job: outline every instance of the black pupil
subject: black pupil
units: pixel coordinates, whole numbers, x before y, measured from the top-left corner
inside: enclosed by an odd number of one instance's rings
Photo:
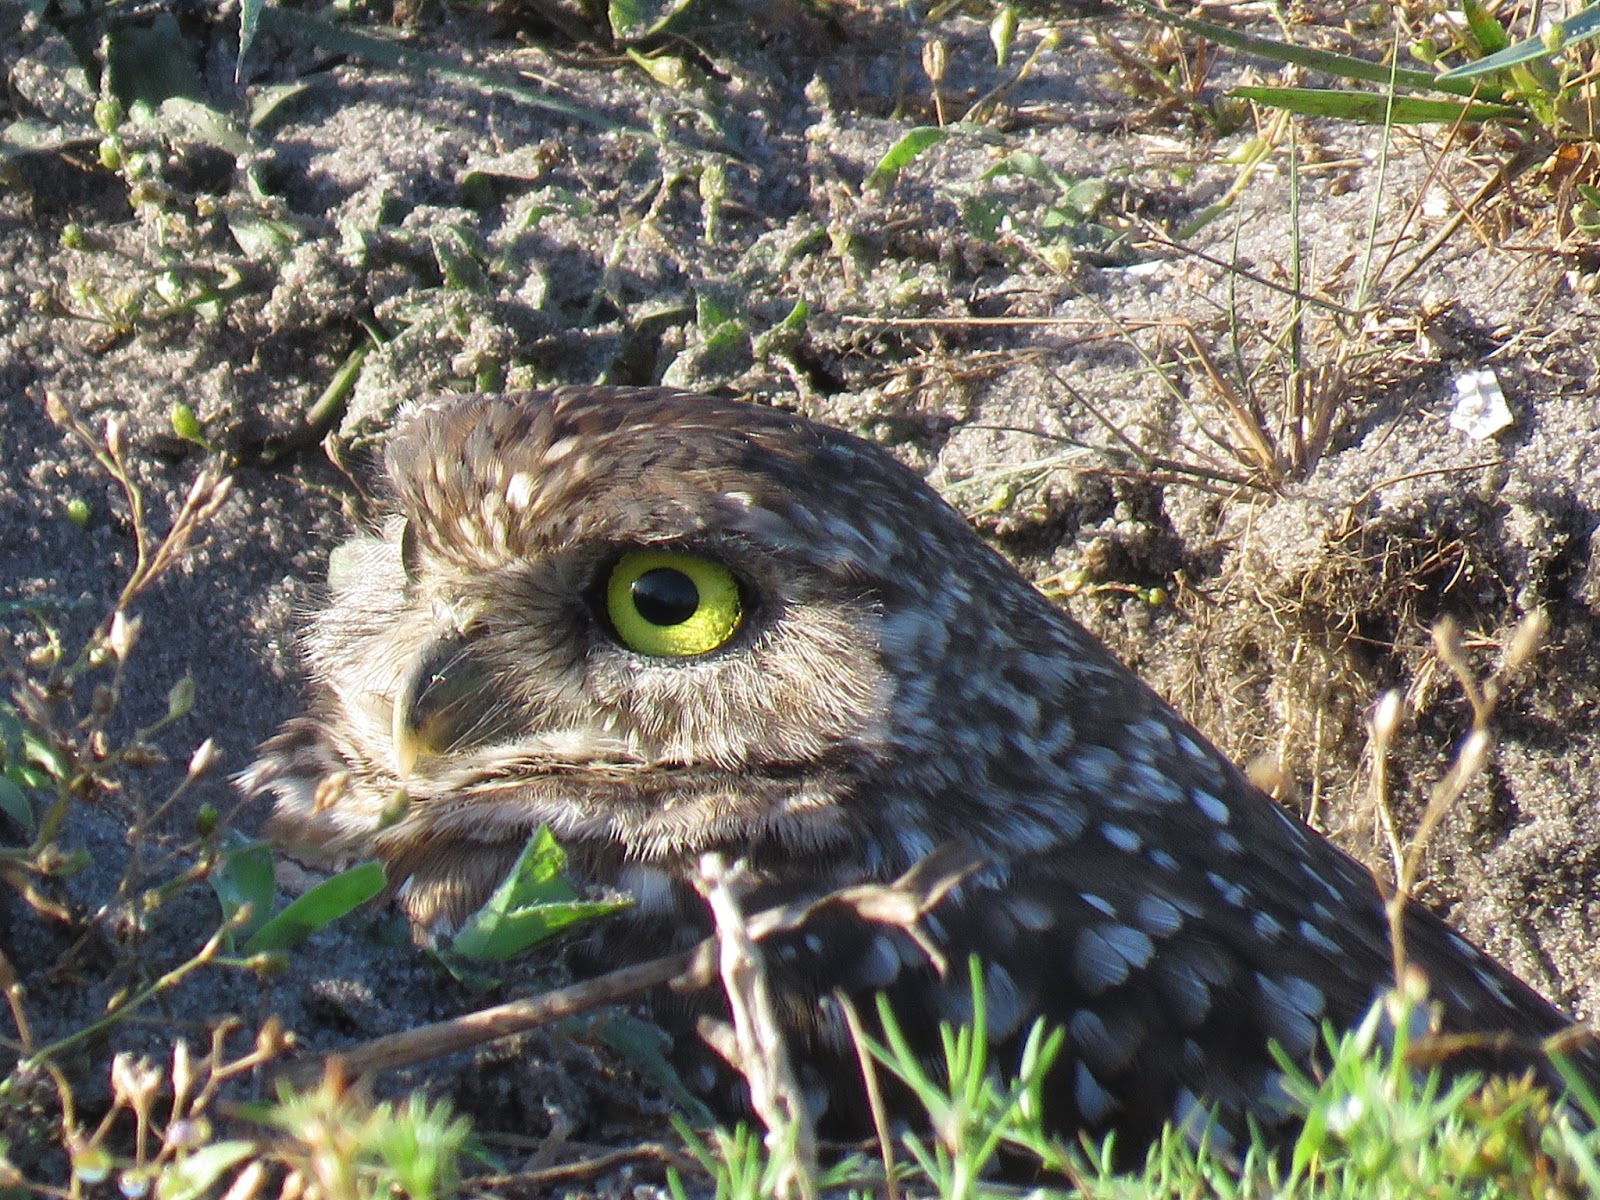
[[[700,605],[700,594],[693,580],[684,572],[668,567],[659,567],[645,572],[632,583],[630,591],[636,611],[645,621],[657,626],[672,626],[680,624],[692,617]]]

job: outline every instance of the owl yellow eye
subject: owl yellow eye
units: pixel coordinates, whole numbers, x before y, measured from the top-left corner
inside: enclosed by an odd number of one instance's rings
[[[720,563],[685,552],[642,550],[625,553],[613,569],[606,584],[606,611],[619,640],[636,653],[661,657],[686,657],[708,653],[725,644],[736,632],[743,617],[739,585],[733,573]]]

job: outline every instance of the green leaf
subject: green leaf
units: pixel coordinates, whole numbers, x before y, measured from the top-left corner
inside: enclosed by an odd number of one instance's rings
[[[735,312],[713,295],[700,291],[696,296],[696,324],[703,338],[707,350],[713,352],[726,350],[738,345],[745,332]]]
[[[155,1193],[158,1200],[195,1200],[213,1193],[223,1174],[253,1154],[256,1148],[250,1141],[234,1140],[211,1143],[161,1168]]]
[[[6,766],[5,775],[23,789],[50,790],[54,782],[49,773],[34,765],[24,763]]]
[[[685,60],[677,56],[663,52],[647,55],[627,46],[623,53],[659,85],[672,91],[684,91],[693,85],[694,77]]]
[[[527,842],[512,869],[487,902],[480,908],[479,913],[504,912],[519,905],[572,900],[577,895],[561,876],[567,861],[565,852],[546,825],[541,825]]]
[[[243,948],[246,954],[275,950],[289,950],[302,943],[310,936],[380,893],[386,884],[384,869],[378,862],[368,862],[331,877],[299,897],[255,932]]]
[[[608,7],[608,20],[614,36],[619,40],[638,41],[663,32],[670,23],[690,7],[694,0],[610,0]]]
[[[24,755],[24,733],[22,723],[11,706],[0,702],[0,752],[4,753],[0,761],[8,765],[22,762]]]
[[[791,310],[776,328],[784,332],[799,332],[804,329],[810,313],[809,305],[802,299],[796,301]]]
[[[447,288],[467,291],[481,295],[490,292],[490,282],[481,264],[479,248],[471,231],[459,223],[449,223],[430,230],[429,237],[436,261]]]
[[[1390,97],[1369,92],[1297,88],[1241,87],[1232,90],[1229,94],[1303,115],[1333,117],[1351,121],[1398,125],[1428,123],[1452,123],[1463,119],[1474,122],[1527,120],[1530,116],[1523,108],[1509,105],[1424,99],[1402,96]]]
[[[524,848],[516,863],[488,901],[463,924],[450,943],[450,951],[468,958],[502,961],[553,937],[580,921],[611,914],[628,906],[628,901],[582,902],[561,876],[567,857],[547,828],[542,825]]]
[[[25,728],[23,734],[25,759],[40,768],[56,783],[66,783],[72,776],[72,763],[64,752],[48,743],[35,731]]]
[[[182,402],[174,403],[169,413],[170,423],[174,433],[179,437],[189,441],[200,443],[204,441],[204,431],[192,406]]]
[[[914,127],[903,135],[878,163],[865,181],[866,186],[880,186],[886,184],[927,149],[947,139],[951,133],[947,127]]]
[[[137,103],[155,110],[172,97],[198,98],[202,92],[202,80],[197,57],[197,45],[185,39],[173,15],[162,12],[146,25],[120,23],[106,33],[106,66],[110,89],[124,107],[131,110]]]
[[[243,131],[231,117],[208,105],[183,96],[175,96],[162,101],[159,112],[163,121],[172,126],[181,127],[183,131],[201,143],[222,151],[237,159],[249,151],[249,142]]]
[[[240,34],[235,71],[235,83],[242,82],[243,64],[256,32],[260,13],[266,0],[241,0],[240,9]]]
[[[224,920],[230,922],[247,903],[252,911],[247,921],[234,929],[235,939],[248,939],[270,920],[276,890],[275,870],[270,847],[264,842],[245,842],[241,839],[240,843],[225,853],[218,868],[209,874],[209,881],[218,898]]]
[[[1552,28],[1548,35],[1526,39],[1486,57],[1438,76],[1436,81],[1454,86],[1473,79],[1531,61],[1553,57],[1558,52],[1600,34],[1600,3],[1587,7],[1566,21]]]
[[[454,952],[449,946],[437,945],[425,949],[425,953],[441,966],[452,978],[471,991],[481,993],[500,987],[504,981],[502,977],[484,968],[480,962]]]
[[[963,226],[971,235],[984,241],[993,242],[998,240],[1003,226],[1011,214],[1009,206],[987,196],[963,198],[960,203]]]
[[[230,233],[242,252],[257,262],[285,258],[300,239],[300,230],[290,222],[242,210],[226,212],[225,217]]]
[[[631,900],[577,901],[530,906],[507,913],[479,938],[469,939],[470,950],[460,950],[471,957],[503,961],[556,937],[569,928],[582,922],[611,915],[630,907]]]
[[[18,119],[0,126],[0,161],[36,154],[57,154],[76,145],[92,144],[94,140],[65,131],[59,126],[26,119]]]
[[[990,40],[995,52],[995,64],[997,68],[1004,68],[1009,57],[1019,25],[1018,13],[1014,5],[1007,3],[1001,5],[999,11],[990,23],[988,31]]]
[[[619,1053],[641,1073],[657,1082],[670,1094],[692,1123],[701,1126],[714,1125],[714,1116],[702,1101],[689,1091],[666,1055],[662,1029],[654,1024],[622,1012],[606,1014],[590,1032]]]
[[[0,774],[0,810],[26,833],[31,835],[37,828],[32,808],[21,788],[8,775]]]
[[[290,83],[253,87],[250,93],[247,125],[253,131],[261,131],[286,112],[291,104],[312,91],[312,85],[304,81],[296,81]]]
[[[1008,155],[982,173],[980,178],[984,180],[1011,177],[1021,177],[1043,185],[1059,192],[1064,192],[1074,185],[1072,179],[1053,168],[1037,154],[1025,151],[1019,151]]]

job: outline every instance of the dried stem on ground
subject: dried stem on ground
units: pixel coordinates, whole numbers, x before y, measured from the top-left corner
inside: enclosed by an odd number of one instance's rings
[[[752,1108],[766,1127],[765,1142],[780,1169],[774,1187],[783,1198],[798,1194],[808,1200],[815,1196],[817,1149],[815,1124],[796,1076],[777,1017],[762,951],[752,936],[740,905],[739,892],[747,891],[752,880],[742,861],[730,866],[718,851],[701,855],[694,884],[713,915],[720,977],[729,1003],[731,1023],[703,1020],[701,1034],[748,1082]]]
[[[1493,743],[1489,724],[1510,680],[1532,660],[1548,631],[1549,618],[1541,609],[1527,613],[1508,639],[1501,664],[1480,683],[1465,655],[1458,626],[1448,618],[1437,623],[1432,631],[1436,654],[1458,681],[1473,710],[1472,727],[1458,749],[1446,774],[1433,786],[1427,806],[1408,844],[1402,846],[1387,792],[1387,760],[1400,723],[1403,704],[1400,694],[1391,690],[1379,699],[1370,721],[1373,768],[1368,792],[1394,861],[1395,876],[1392,888],[1385,887],[1397,989],[1406,990],[1407,970],[1404,943],[1404,914],[1419,877],[1424,856],[1436,829],[1487,765]]]
[[[664,983],[684,992],[712,986],[718,979],[716,938],[712,937],[687,951],[614,971],[585,982],[404,1032],[375,1039],[328,1056],[293,1064],[283,1073],[291,1082],[307,1086],[323,1074],[328,1058],[341,1058],[351,1076],[390,1070],[434,1059],[626,999]],[[951,889],[983,865],[983,860],[967,845],[953,843],[940,847],[892,883],[859,885],[839,890],[812,901],[765,910],[746,920],[747,935],[756,942],[801,929],[816,913],[845,909],[861,919],[903,928],[925,948],[932,949],[917,923],[944,899]]]

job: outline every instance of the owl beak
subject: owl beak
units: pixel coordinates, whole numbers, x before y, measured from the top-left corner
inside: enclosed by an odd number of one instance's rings
[[[486,681],[480,664],[466,652],[466,639],[451,633],[431,641],[416,658],[401,681],[393,707],[391,732],[396,766],[401,777],[409,777],[419,763],[458,748],[481,723],[482,714],[493,709],[493,702],[485,695]]]

